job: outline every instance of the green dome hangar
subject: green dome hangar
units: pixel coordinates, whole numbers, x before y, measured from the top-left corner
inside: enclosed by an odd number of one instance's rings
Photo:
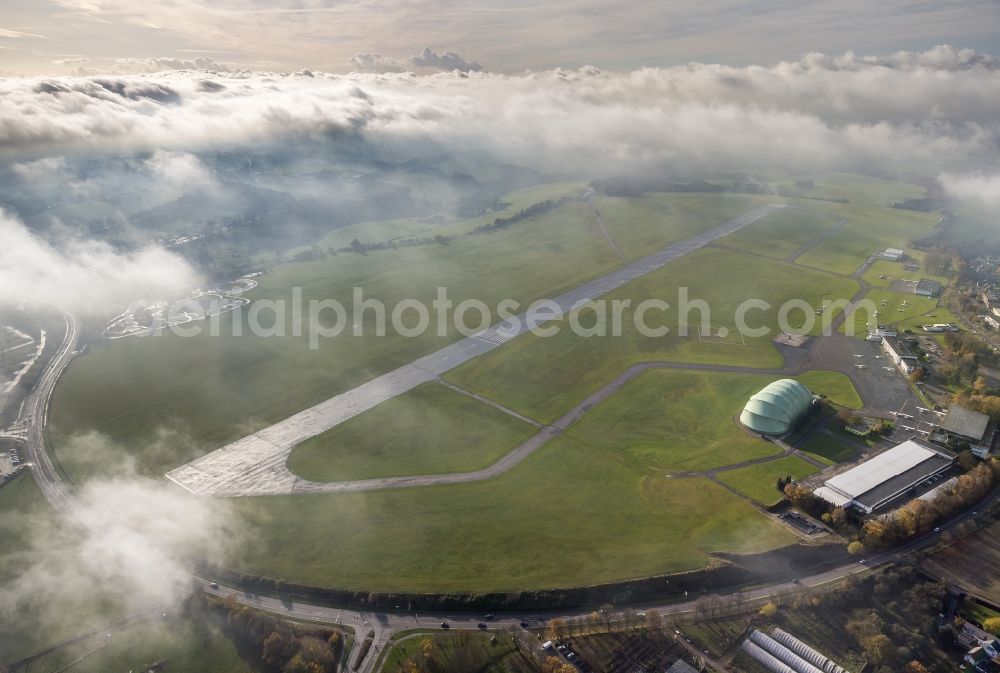
[[[751,431],[762,434],[775,436],[782,435],[792,430],[800,420],[806,416],[812,408],[815,398],[805,385],[793,379],[786,378],[772,382],[749,399],[740,416],[740,422]]]

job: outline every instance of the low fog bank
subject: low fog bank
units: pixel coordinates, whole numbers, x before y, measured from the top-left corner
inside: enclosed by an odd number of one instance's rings
[[[70,513],[55,513],[39,498],[21,500],[35,505],[28,511],[6,512],[0,523],[0,534],[18,546],[12,558],[4,560],[5,575],[0,582],[0,630],[34,635],[30,637],[44,644],[97,629],[112,621],[135,614],[177,610],[190,593],[192,569],[200,560],[221,563],[242,538],[225,501],[194,498],[168,482],[135,476],[125,464],[110,473],[83,483],[76,492],[78,501]],[[100,446],[108,441],[95,434],[77,441],[75,448],[107,453],[112,448]],[[14,483],[5,489],[31,486]]]

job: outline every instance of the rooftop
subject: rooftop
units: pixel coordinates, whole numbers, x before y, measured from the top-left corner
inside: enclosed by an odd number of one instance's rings
[[[897,337],[894,337],[887,334],[883,337],[885,342],[899,357],[916,358],[905,341]]]
[[[952,405],[949,409],[947,414],[939,425],[940,428],[948,432],[978,441],[985,441],[990,420],[990,416],[958,405]]]
[[[833,477],[826,482],[827,486],[833,488],[855,500],[888,480],[906,472],[937,455],[936,451],[920,444],[913,440],[909,440],[870,459],[845,472]]]
[[[921,279],[917,284],[915,291],[917,293],[925,293],[936,294],[941,290],[942,286],[939,282],[927,279]]]

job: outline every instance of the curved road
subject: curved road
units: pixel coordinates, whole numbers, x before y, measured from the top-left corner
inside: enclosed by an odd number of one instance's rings
[[[45,431],[50,400],[56,385],[75,353],[79,330],[78,320],[73,316],[64,313],[65,329],[63,340],[56,355],[49,360],[41,377],[22,405],[20,416],[13,425],[23,429],[23,436],[16,437],[25,443],[27,461],[32,468],[34,477],[47,501],[58,511],[65,513],[73,509],[75,499],[55,468],[45,447]]]

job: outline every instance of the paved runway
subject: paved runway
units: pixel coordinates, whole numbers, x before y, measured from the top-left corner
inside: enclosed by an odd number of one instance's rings
[[[286,468],[287,456],[296,445],[419,385],[435,379],[450,370],[496,348],[530,329],[523,313],[510,320],[463,339],[277,423],[194,460],[167,473],[168,478],[194,494],[226,497],[281,494],[314,490],[336,490],[300,480]],[[553,319],[570,312],[574,306],[600,297],[722,237],[732,233],[785,206],[778,204],[769,204],[754,209],[708,231],[670,246],[575,288],[553,299],[559,309]]]

